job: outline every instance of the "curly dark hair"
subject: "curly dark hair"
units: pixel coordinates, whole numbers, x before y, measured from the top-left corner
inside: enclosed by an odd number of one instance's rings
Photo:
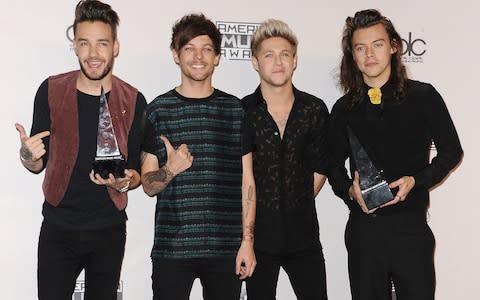
[[[358,68],[353,58],[352,47],[352,40],[354,32],[359,29],[366,28],[379,24],[383,25],[388,35],[392,47],[396,48],[397,51],[392,55],[391,62],[391,67],[392,71],[390,77],[390,81],[393,87],[393,95],[394,101],[400,100],[405,94],[407,75],[405,67],[401,59],[403,45],[401,37],[395,29],[391,21],[382,15],[378,10],[372,9],[367,9],[355,13],[354,17],[347,17],[342,38],[342,45],[343,55],[340,66],[340,70],[339,83],[344,92],[351,94],[351,105],[354,106],[362,101],[365,90],[362,74]]]

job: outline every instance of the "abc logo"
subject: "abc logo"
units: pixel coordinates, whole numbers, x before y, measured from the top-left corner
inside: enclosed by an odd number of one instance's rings
[[[403,52],[402,55],[413,56],[411,55],[418,56],[422,56],[426,51],[426,42],[422,39],[412,39],[412,34],[410,31],[408,35],[408,40],[402,39],[403,48]]]

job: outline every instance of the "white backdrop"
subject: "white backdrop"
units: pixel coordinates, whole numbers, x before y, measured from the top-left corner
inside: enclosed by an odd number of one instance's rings
[[[179,83],[179,70],[173,62],[169,49],[171,27],[175,20],[187,13],[203,12],[215,22],[259,23],[268,18],[278,18],[288,22],[299,38],[299,65],[294,78],[296,86],[325,100],[329,108],[341,94],[336,85],[337,68],[340,58],[340,38],[345,18],[360,9],[376,8],[392,19],[397,29],[414,51],[405,55],[409,72],[412,78],[432,83],[444,97],[457,128],[466,154],[462,164],[443,185],[433,191],[431,196],[430,224],[436,236],[437,300],[478,299],[480,293],[477,271],[480,267],[477,257],[480,250],[477,230],[480,226],[478,197],[474,192],[474,179],[480,165],[478,155],[479,142],[474,115],[480,112],[478,93],[472,92],[478,81],[479,59],[474,56],[479,46],[477,14],[480,4],[474,1],[460,0],[440,4],[436,1],[359,1],[349,0],[329,1],[285,0],[203,1],[186,0],[171,2],[142,0],[132,1],[109,0],[121,19],[119,31],[121,50],[113,72],[140,89],[149,101]],[[43,175],[33,175],[22,168],[18,158],[19,139],[13,123],[19,122],[30,128],[34,95],[39,85],[47,76],[77,68],[78,64],[66,35],[67,28],[72,22],[76,0],[13,1],[1,0],[0,5],[0,54],[2,70],[0,76],[3,116],[0,120],[0,132],[5,143],[0,149],[4,168],[1,175],[0,246],[0,299],[34,299],[36,295],[36,252],[42,205],[41,183]],[[127,247],[122,273],[123,289],[122,295],[125,300],[151,299],[151,265],[149,255],[153,238],[154,198],[149,198],[139,189],[130,193]],[[343,234],[348,210],[326,185],[316,200],[327,271],[329,299],[350,299]],[[249,61],[222,59],[213,79],[216,87],[241,97],[253,91],[259,80]],[[277,300],[296,299],[283,272],[279,282]],[[201,299],[201,291],[197,281],[190,299]]]

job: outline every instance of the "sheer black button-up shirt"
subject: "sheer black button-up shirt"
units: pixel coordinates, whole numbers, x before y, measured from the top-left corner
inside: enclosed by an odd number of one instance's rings
[[[313,180],[313,172],[326,175],[327,169],[327,152],[326,141],[328,121],[328,111],[324,102],[320,99],[294,88],[295,99],[286,126],[283,139],[275,122],[267,109],[267,105],[261,94],[260,87],[255,92],[243,99],[246,109],[246,119],[244,131],[244,145],[253,155],[253,165],[257,195],[257,206],[255,230],[255,249],[271,253],[287,253],[291,251],[296,251],[319,245],[319,231],[314,199]]]

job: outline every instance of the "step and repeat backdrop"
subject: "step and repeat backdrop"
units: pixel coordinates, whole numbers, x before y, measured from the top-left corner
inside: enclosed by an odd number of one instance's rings
[[[478,257],[480,220],[477,216],[480,207],[476,184],[479,166],[478,149],[480,145],[477,132],[480,107],[478,92],[474,92],[478,84],[480,64],[477,54],[479,46],[477,14],[480,4],[474,1],[460,0],[439,5],[437,1],[356,1],[352,0],[324,1],[245,0],[241,1],[189,0],[171,2],[144,0],[131,1],[107,0],[118,13],[122,22],[119,28],[120,54],[115,62],[114,73],[139,89],[149,100],[179,84],[180,74],[169,49],[172,24],[184,14],[202,12],[214,22],[223,34],[221,61],[214,74],[214,86],[241,97],[252,92],[259,83],[258,76],[251,65],[250,36],[260,23],[269,17],[285,20],[299,37],[298,64],[294,77],[296,87],[322,98],[330,109],[341,93],[337,86],[338,68],[341,56],[340,39],[345,18],[362,9],[376,8],[393,21],[403,38],[404,51],[403,58],[411,78],[432,83],[443,96],[456,125],[465,151],[463,162],[445,183],[432,191],[429,222],[436,236],[437,300],[478,299],[480,293],[477,271],[480,267]],[[0,299],[36,299],[37,245],[43,198],[41,190],[42,175],[31,174],[22,167],[18,159],[19,139],[13,123],[19,122],[30,128],[32,120],[33,101],[37,88],[47,76],[78,68],[78,63],[71,46],[73,14],[77,1],[54,0],[34,1],[21,0],[0,2],[0,56],[1,60],[0,85],[2,114],[0,130],[3,143],[1,148],[2,166],[0,186]],[[151,299],[151,269],[150,252],[152,244],[155,201],[138,189],[131,193],[127,213],[129,217],[126,251],[118,293],[118,299],[130,300]],[[346,252],[343,239],[348,210],[333,194],[327,182],[316,200],[320,230],[326,262],[329,299],[350,299]],[[280,300],[295,299],[286,275],[281,272],[276,297]],[[202,299],[200,285],[196,281],[190,299]],[[73,299],[82,299],[83,283],[81,275]]]

